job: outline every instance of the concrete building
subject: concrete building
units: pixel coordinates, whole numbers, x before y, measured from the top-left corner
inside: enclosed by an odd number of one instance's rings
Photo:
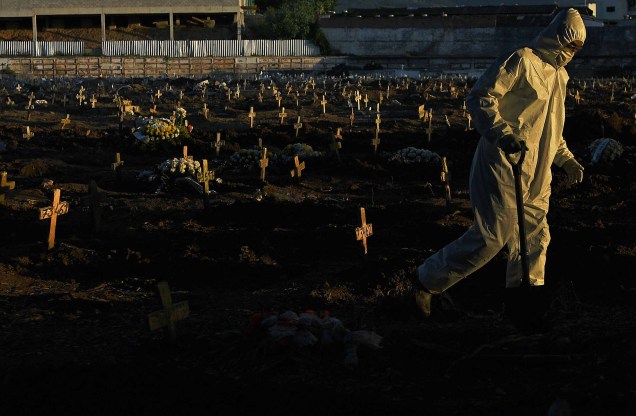
[[[596,17],[604,21],[615,22],[627,19],[632,19],[636,14],[636,0],[596,0]]]
[[[237,37],[240,41],[243,18],[243,7],[247,0],[104,0],[100,1],[90,0],[0,0],[0,20],[15,20],[18,24],[20,19],[30,19],[33,30],[33,40],[37,42],[37,31],[43,20],[48,23],[51,19],[73,18],[90,25],[91,19],[99,19],[102,31],[102,40],[105,40],[105,34],[107,19],[116,17],[123,18],[133,21],[144,16],[162,16],[170,30],[170,39],[174,40],[174,32],[175,16],[182,15],[213,15],[218,14],[233,15],[237,26]]]

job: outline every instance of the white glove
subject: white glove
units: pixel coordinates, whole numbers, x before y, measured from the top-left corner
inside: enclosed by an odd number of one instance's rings
[[[580,165],[573,157],[564,163],[561,167],[566,171],[568,178],[569,182],[574,184],[582,182],[584,169],[582,165]]]

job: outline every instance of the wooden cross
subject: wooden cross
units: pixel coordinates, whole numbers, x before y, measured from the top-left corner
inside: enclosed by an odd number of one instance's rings
[[[469,113],[468,112],[466,116],[467,118],[467,126],[466,131],[468,131],[472,130],[471,124],[472,118],[471,114]],[[430,142],[430,139],[429,140]]]
[[[6,100],[6,104],[11,107],[15,105],[15,101],[14,101],[9,97],[7,97]]]
[[[65,108],[67,103],[68,103],[67,95],[65,93],[63,96],[63,99],[61,100],[63,104],[64,109]]]
[[[294,160],[294,162],[295,168],[291,170],[291,177],[293,178],[296,176],[299,180],[303,172],[301,171],[305,169],[305,162],[300,163],[299,160],[298,155],[295,155]]]
[[[355,95],[355,100],[357,104],[357,108],[359,112],[360,111],[361,101],[361,96],[358,90],[356,90]]]
[[[380,142],[379,134],[378,130],[376,130],[374,139],[372,139],[371,144],[374,148],[374,153],[377,153],[377,149]]]
[[[268,166],[269,160],[267,157],[267,148],[263,148],[263,155],[261,160],[260,161],[259,165],[261,169],[261,174],[260,176],[262,181],[264,182],[265,180],[266,169]]]
[[[357,241],[363,241],[364,253],[366,255],[368,251],[367,246],[367,238],[373,235],[372,224],[367,224],[366,219],[365,208],[360,208],[361,216],[361,223],[362,223],[361,227],[358,227],[355,229]]]
[[[5,199],[5,195],[9,190],[13,190],[15,187],[15,181],[7,181],[7,172],[0,172],[0,204],[4,203]]]
[[[207,103],[205,103],[203,104],[202,113],[203,117],[207,120],[208,118],[209,108],[208,110]]]
[[[65,116],[67,117],[60,120],[61,124],[61,130],[64,130],[66,126],[70,124],[70,115],[68,114]]]
[[[278,106],[279,109],[281,106],[282,95],[281,94],[277,94],[276,97],[276,99]]]
[[[324,94],[323,93],[323,97],[321,101],[320,102],[322,106],[323,110],[323,114],[326,114],[326,107],[327,101]]]
[[[120,153],[116,153],[116,160],[115,162],[111,164],[112,168],[116,175],[117,182],[121,182],[121,169],[124,164],[124,160],[121,160]]]
[[[428,142],[430,143],[433,130],[432,125],[432,109],[430,109],[429,112],[428,123],[429,121],[428,127],[426,130],[426,132],[428,136]]]
[[[350,127],[353,127],[355,119],[354,109],[352,107],[351,112],[351,113],[349,117],[350,123]]]
[[[228,88],[226,92],[226,95],[229,103],[230,102],[232,101],[232,92],[230,88]]]
[[[382,104],[382,103],[384,99],[383,95],[380,91],[379,100],[379,101],[378,105]]]
[[[256,113],[254,111],[253,107],[250,107],[250,111],[248,115],[248,116],[250,120],[250,128],[253,128],[253,123],[255,116],[256,118]]]
[[[451,194],[449,182],[450,176],[447,165],[446,157],[442,157],[442,170],[440,174],[440,178],[442,185],[443,185],[447,208],[450,208],[451,200]]]
[[[445,121],[448,127],[450,128],[451,126],[451,124],[449,120],[447,115],[445,115]]]
[[[101,221],[101,205],[102,195],[97,186],[96,182],[92,179],[89,185],[89,194],[87,198],[88,203],[93,219],[93,226],[96,233],[100,231]]]
[[[263,96],[261,92],[259,92],[258,95],[258,99],[259,103],[262,103],[263,101]]]
[[[34,105],[32,104],[32,100],[30,97],[28,103],[25,107],[25,110],[27,110],[27,121],[29,121],[31,116],[31,110],[35,109],[34,108]]]
[[[18,83],[16,87],[16,90],[19,94],[21,92],[22,88],[22,86]]]
[[[216,134],[216,139],[214,147],[215,147],[217,157],[219,156],[220,150],[223,145],[225,145],[225,141],[223,140],[221,140],[221,134],[222,133],[218,132]]]
[[[466,115],[467,106],[466,105],[466,101],[464,100],[461,108],[463,113],[464,118]]]
[[[183,159],[193,159],[193,157],[188,155],[188,146],[183,146]]]
[[[182,90],[180,90],[179,95],[179,101],[183,101],[184,93],[184,91]]]
[[[209,206],[209,199],[208,197],[210,193],[209,182],[215,178],[215,172],[208,169],[208,163],[207,159],[203,159],[202,163],[202,167],[201,174],[197,175],[197,182],[203,183],[204,193],[203,195],[204,199],[204,207],[206,210]]]
[[[85,98],[84,92],[85,90],[83,86],[80,89],[78,94],[76,94],[76,99],[80,100],[79,101],[79,105],[82,106],[84,103],[85,105]]]
[[[152,115],[156,115],[157,113],[156,105],[153,105],[153,106],[149,111]]]
[[[185,319],[189,316],[189,305],[187,301],[184,301],[173,304],[170,290],[167,282],[158,282],[158,288],[163,308],[162,310],[150,313],[148,317],[149,326],[151,331],[157,330],[165,327],[170,339],[173,344],[176,340],[176,329],[175,322]]]
[[[285,111],[285,107],[282,107],[282,110],[278,115],[280,119],[280,124],[283,125],[284,125],[284,120],[287,116],[286,112]]]
[[[365,104],[365,108],[369,106],[368,105],[369,100],[367,94],[365,94],[364,102]]]
[[[34,133],[30,131],[30,127],[28,126],[26,126],[26,131],[27,132],[23,133],[22,137],[28,141],[29,140],[34,137]]]
[[[301,118],[302,117],[298,116],[297,121],[294,125],[294,128],[296,133],[296,137],[298,137],[299,136],[299,132],[303,125],[301,121]]]
[[[156,93],[154,95],[157,99],[161,98],[162,94],[163,95],[160,89],[157,89]],[[167,92],[167,87],[166,90]]]
[[[579,91],[577,90],[576,89],[575,99],[577,106],[580,102],[581,97]]]
[[[94,94],[93,94],[91,99],[90,101],[92,110],[93,109],[97,108],[96,107],[97,99],[96,99]]]
[[[376,127],[376,132],[378,132],[380,131],[381,119],[380,114],[377,114],[377,117],[375,121]]]
[[[63,215],[69,212],[69,206],[68,202],[60,202],[61,189],[54,189],[53,198],[53,202],[51,206],[44,208],[40,208],[39,218],[40,220],[47,219],[51,220],[48,240],[48,244],[47,246],[49,250],[54,247],[55,239],[56,226],[57,220],[58,215]]]
[[[29,99],[29,102],[31,102],[35,99],[35,95],[32,90],[27,98]]]

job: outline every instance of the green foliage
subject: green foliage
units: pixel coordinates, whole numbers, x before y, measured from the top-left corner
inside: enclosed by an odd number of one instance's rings
[[[335,0],[282,0],[277,8],[273,6],[276,1],[269,1],[272,5],[267,7],[265,14],[265,24],[261,31],[263,36],[274,39],[302,39],[313,38],[318,31],[317,24],[318,16],[326,11],[331,10],[335,7]]]

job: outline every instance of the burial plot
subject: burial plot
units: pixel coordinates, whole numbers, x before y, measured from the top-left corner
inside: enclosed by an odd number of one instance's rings
[[[61,193],[61,189],[54,189],[52,205],[48,207],[40,209],[39,216],[39,220],[50,219],[50,226],[47,244],[48,249],[51,250],[55,244],[55,237],[57,220],[57,216],[66,214],[69,210],[69,206],[68,202],[60,202]]]

